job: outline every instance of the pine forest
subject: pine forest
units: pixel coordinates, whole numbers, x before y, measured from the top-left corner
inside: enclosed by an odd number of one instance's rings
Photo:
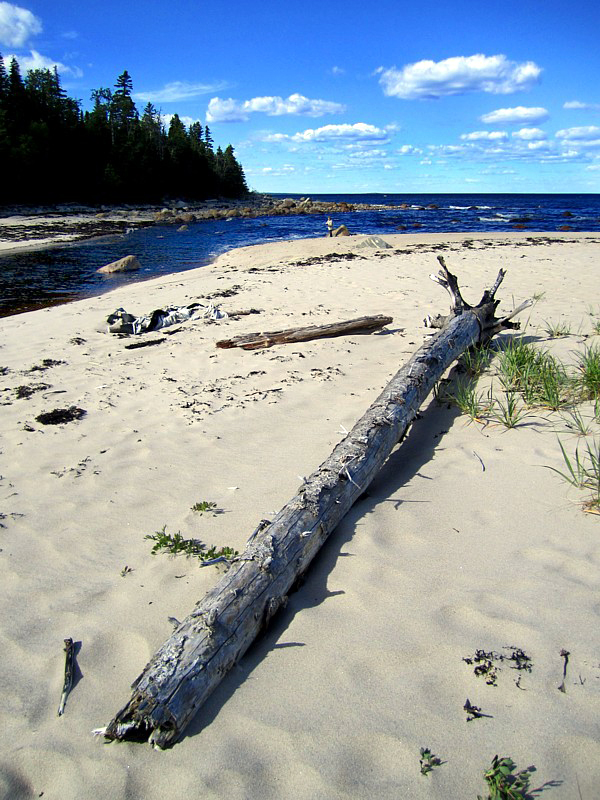
[[[82,112],[79,101],[67,96],[56,69],[32,69],[23,78],[17,60],[13,58],[7,70],[0,55],[0,205],[72,203],[155,203],[170,198],[197,200],[220,196],[230,198],[242,197],[248,191],[243,170],[230,146],[215,149],[210,129],[197,121],[187,128],[176,113],[166,129],[159,110],[148,102],[140,116],[133,99],[133,82],[127,70],[119,76],[113,89],[100,88],[92,92],[93,110]]]

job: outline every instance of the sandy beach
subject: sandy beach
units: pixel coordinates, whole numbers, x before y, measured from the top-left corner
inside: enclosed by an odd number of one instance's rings
[[[571,455],[580,441],[566,413],[532,409],[516,428],[474,422],[450,405],[430,397],[407,437],[313,562],[303,585],[203,707],[180,742],[163,752],[144,744],[107,744],[91,732],[107,723],[130,697],[130,685],[174,627],[218,580],[222,566],[200,568],[195,559],[156,553],[146,536],[162,530],[241,551],[260,519],[271,518],[326,457],[427,335],[423,317],[449,311],[448,295],[429,279],[441,252],[473,304],[502,268],[508,272],[498,294],[501,313],[534,296],[537,302],[521,316],[525,338],[574,366],[577,352],[599,342],[598,234],[404,234],[383,237],[389,248],[364,247],[364,236],[299,240],[231,250],[207,267],[116,289],[99,297],[0,319],[0,654],[0,798],[57,800],[203,798],[237,800],[448,799],[487,796],[483,776],[495,753],[536,769],[530,784],[549,800],[594,799],[600,779],[600,516],[583,512],[585,494],[570,487],[550,468],[564,469],[559,440]],[[252,351],[216,349],[216,341],[246,332],[322,324],[372,314],[388,314],[394,320],[383,333],[327,339]],[[217,321],[195,320],[136,338],[161,340],[155,346],[127,349],[135,337],[119,337],[106,331],[106,317],[120,307],[137,316],[168,306],[211,301],[233,317]],[[64,671],[63,639],[77,642],[77,676],[63,715],[57,716]],[[82,409],[81,419],[45,426],[38,415],[65,408]],[[491,654],[496,678],[475,675],[473,657],[479,650]],[[443,762],[426,775],[420,773],[420,748],[428,748]],[[592,403],[578,407],[590,426],[589,443],[600,438]],[[511,655],[523,651],[532,668],[517,670]],[[480,391],[500,386],[491,366]],[[217,514],[191,510],[203,500],[217,505]],[[560,321],[570,333],[552,338],[547,328]],[[466,700],[485,715],[467,722]]]

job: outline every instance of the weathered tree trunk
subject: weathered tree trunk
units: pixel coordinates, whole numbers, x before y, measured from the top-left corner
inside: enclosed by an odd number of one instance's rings
[[[230,348],[239,347],[247,350],[265,348],[277,344],[294,343],[322,338],[328,338],[351,334],[361,334],[370,333],[383,327],[392,322],[393,318],[387,316],[377,315],[378,316],[362,317],[347,321],[326,324],[319,326],[310,326],[298,328],[293,328],[279,331],[242,334],[230,339],[217,341],[216,346],[220,348]]]
[[[439,258],[443,270],[434,278],[452,294],[454,315],[446,321],[442,330],[416,351],[327,460],[303,483],[295,497],[270,521],[263,521],[251,536],[245,550],[216,585],[164,643],[133,684],[133,696],[102,733],[109,739],[147,740],[162,748],[175,742],[199,708],[280,607],[284,605],[291,588],[308,567],[319,548],[376,475],[417,414],[418,409],[449,365],[469,347],[486,340],[502,329],[518,327],[507,318],[500,320],[493,318],[497,302],[493,297],[504,276],[501,271],[492,290],[485,292],[478,307],[469,307],[461,298],[457,283]]]

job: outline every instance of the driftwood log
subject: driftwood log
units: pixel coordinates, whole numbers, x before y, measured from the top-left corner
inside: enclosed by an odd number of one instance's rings
[[[161,748],[174,744],[203,703],[285,601],[288,594],[325,541],[383,465],[396,444],[402,439],[424,400],[452,362],[471,346],[487,341],[502,329],[519,327],[509,320],[529,302],[502,320],[494,317],[498,301],[493,298],[502,280],[503,270],[477,306],[471,307],[461,297],[456,278],[448,272],[440,256],[441,271],[432,278],[451,292],[453,313],[445,320],[436,322],[444,326],[409,359],[327,460],[303,483],[295,497],[270,521],[264,519],[249,539],[245,551],[234,562],[215,587],[209,591],[161,647],[136,680],[130,700],[101,732],[107,739],[147,741]]]
[[[279,331],[242,334],[230,339],[217,341],[216,348],[231,348],[238,347],[249,350],[271,347],[276,344],[294,343],[312,340],[320,338],[328,338],[351,334],[364,334],[373,332],[392,322],[392,317],[379,315],[362,317],[351,320],[317,326],[310,326],[287,329]]]

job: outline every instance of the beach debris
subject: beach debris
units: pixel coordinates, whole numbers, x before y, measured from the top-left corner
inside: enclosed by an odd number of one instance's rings
[[[41,365],[35,365],[30,368],[28,372],[44,371],[52,367],[66,364],[67,362],[63,360],[59,360],[50,358],[44,358]]]
[[[485,714],[481,710],[481,708],[471,703],[468,697],[463,707],[467,714],[467,722],[473,721],[475,719],[487,717],[488,718],[492,718],[492,715]]]
[[[465,657],[461,660],[470,665],[475,664],[474,673],[477,677],[485,677],[486,684],[490,685],[497,686],[497,669],[492,661],[499,655],[492,652],[487,652],[483,650],[476,650],[474,657]],[[502,655],[498,657],[502,660]]]
[[[563,672],[563,682],[559,685],[558,690],[566,694],[566,688],[565,684],[567,673],[567,668],[569,660],[570,652],[562,648],[559,655],[564,659]]]
[[[56,425],[78,420],[84,417],[87,413],[85,410],[73,405],[67,408],[61,408],[55,409],[49,412],[45,412],[38,415],[35,419],[43,425]]]
[[[429,748],[420,748],[420,771],[422,775],[426,775],[433,770],[433,768],[441,765],[444,763],[438,756],[434,755]]]
[[[109,274],[132,271],[136,271],[141,269],[141,265],[136,255],[128,255],[124,257],[101,267],[97,271],[97,273],[105,274]]]
[[[19,386],[14,389],[15,395],[17,399],[27,399],[31,397],[35,392],[43,391],[52,388],[47,384],[39,384],[35,385],[23,385]]]
[[[107,317],[107,332],[112,333],[137,335],[169,327],[189,320],[204,319],[215,321],[226,319],[228,315],[210,301],[207,306],[196,302],[186,306],[168,306],[163,309],[156,309],[150,314],[137,317],[120,308]]]
[[[486,651],[482,649],[476,650],[473,656],[465,657],[462,659],[466,664],[471,665],[475,664],[474,673],[477,677],[484,677],[486,685],[497,686],[498,670],[497,662],[510,662],[511,668],[521,671],[531,672],[533,664],[530,657],[520,648],[512,646],[507,646],[503,649],[510,651],[509,655],[492,651]],[[520,684],[521,675],[517,682],[518,688],[522,688]]]
[[[121,569],[120,574],[123,577],[133,572],[133,569],[126,565]]]
[[[259,309],[252,308],[248,309],[245,309],[228,312],[229,319],[237,319],[243,316],[259,314],[263,313],[263,310]]]
[[[322,325],[288,329],[277,331],[242,334],[230,339],[217,341],[216,347],[225,349],[237,347],[247,350],[251,350],[270,347],[276,344],[294,343],[322,338],[331,338],[351,334],[366,334],[380,329],[394,321],[392,317],[378,315],[357,318],[352,320]]]
[[[162,337],[157,339],[147,340],[142,341],[124,345],[124,349],[132,350],[135,349],[162,344],[163,342],[167,341],[166,337]]]
[[[63,688],[58,709],[58,717],[64,714],[67,698],[72,688],[73,684],[75,664],[75,645],[72,638],[64,638],[64,651],[66,655],[65,661],[64,678]]]
[[[393,246],[389,243],[385,241],[382,237],[374,235],[363,238],[358,245],[357,243],[356,249],[392,249]]]
[[[451,292],[453,312],[439,332],[427,340],[398,371],[348,434],[335,447],[332,453],[302,484],[293,498],[269,521],[263,521],[248,540],[244,552],[232,558],[228,570],[157,651],[134,682],[131,697],[108,724],[103,734],[108,740],[147,740],[153,747],[164,748],[175,744],[206,700],[286,601],[331,533],[366,490],[419,413],[419,409],[449,366],[470,346],[488,341],[501,330],[519,328],[511,319],[515,312],[501,319],[494,316],[499,301],[494,299],[505,273],[501,270],[492,288],[485,291],[478,306],[470,306],[462,299],[456,278],[439,258],[442,269],[434,279]],[[465,707],[470,717],[485,716],[467,700]],[[159,547],[167,532],[164,528],[158,539],[151,537]]]

